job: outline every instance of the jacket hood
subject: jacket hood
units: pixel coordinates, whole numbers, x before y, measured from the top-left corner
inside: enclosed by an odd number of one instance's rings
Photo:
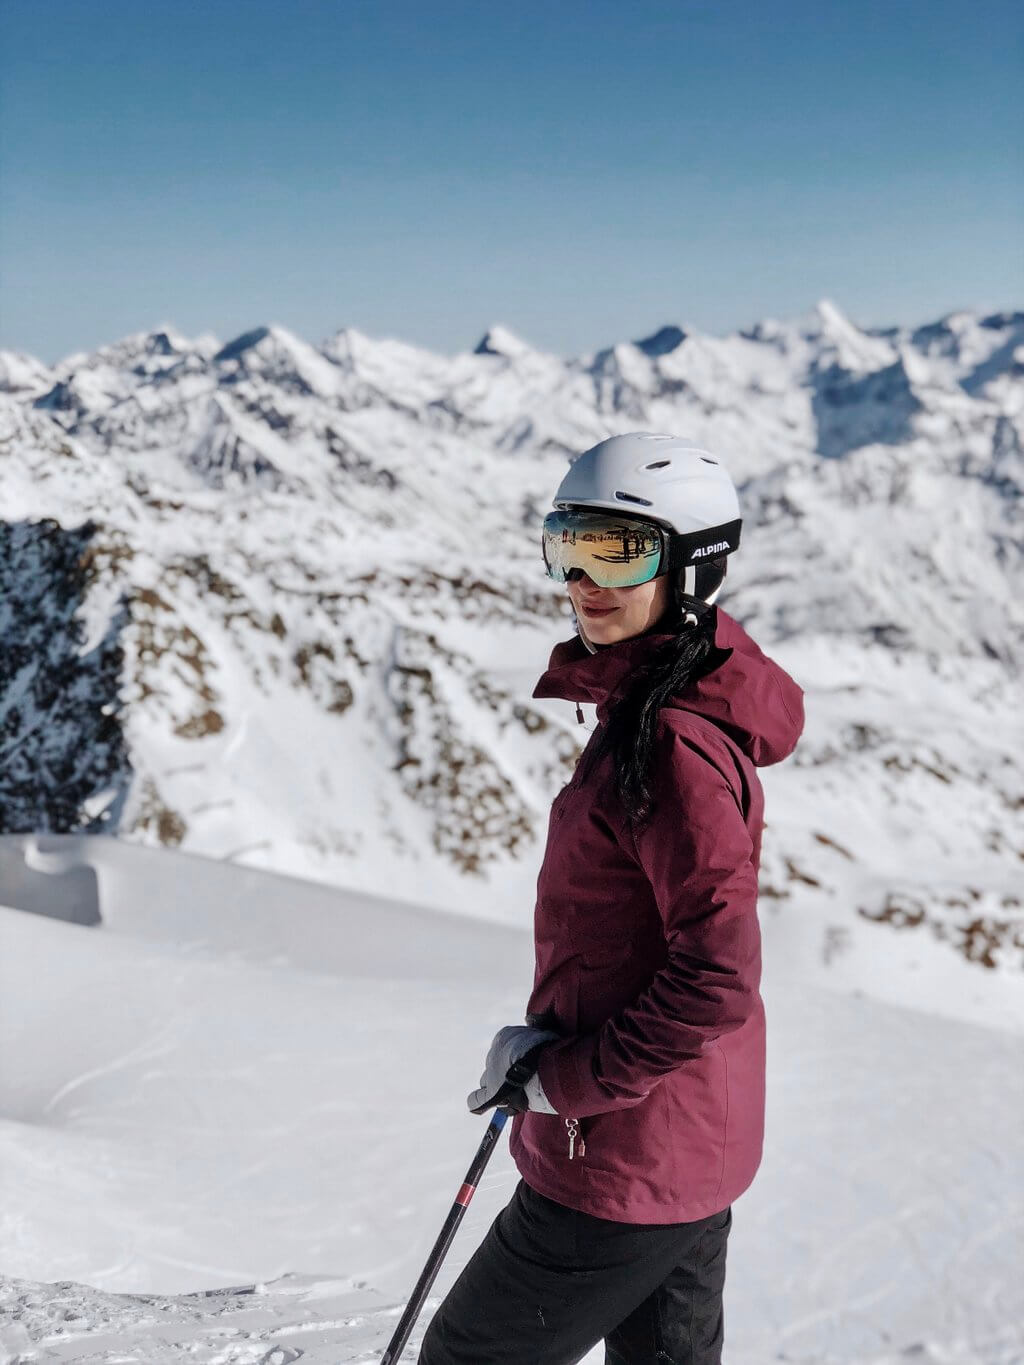
[[[713,722],[759,767],[779,762],[792,752],[804,727],[803,692],[790,675],[764,653],[734,617],[715,605],[714,642],[716,653],[706,674],[668,702],[673,708],[697,714]],[[534,698],[554,697],[596,704],[599,722],[606,722],[612,704],[629,690],[636,670],[648,662],[661,646],[674,638],[673,634],[654,631],[609,645],[591,654],[578,635],[553,647],[548,667],[533,691]]]

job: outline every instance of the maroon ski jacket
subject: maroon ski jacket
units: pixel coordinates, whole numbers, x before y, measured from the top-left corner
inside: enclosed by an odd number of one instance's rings
[[[544,1016],[563,1037],[542,1051],[537,1075],[557,1115],[530,1112],[513,1118],[510,1151],[526,1184],[553,1200],[596,1216],[634,1224],[696,1221],[724,1209],[749,1186],[760,1162],[764,1119],[765,1022],[760,993],[760,937],[756,906],[764,795],[755,768],[777,762],[792,752],[803,727],[802,690],[727,613],[715,607],[719,664],[660,711],[654,745],[654,817],[634,836],[617,796],[610,754],[586,781],[578,771],[553,802],[535,909],[536,970],[527,1013]],[[628,689],[633,670],[670,636],[654,631],[589,653],[579,637],[557,645],[532,695],[597,703],[598,721],[606,722],[611,704]]]

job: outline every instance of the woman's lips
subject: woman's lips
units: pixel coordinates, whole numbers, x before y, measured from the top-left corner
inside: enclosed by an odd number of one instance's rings
[[[618,609],[615,607],[603,608],[581,604],[583,612],[588,615],[598,617],[605,616]]]

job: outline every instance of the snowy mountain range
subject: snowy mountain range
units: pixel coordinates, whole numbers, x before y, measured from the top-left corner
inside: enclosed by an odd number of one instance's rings
[[[574,359],[544,354],[497,326],[470,352],[450,357],[345,330],[316,347],[278,327],[261,327],[226,343],[162,328],[48,366],[28,356],[0,352],[0,830],[89,830],[527,924],[550,799],[569,774],[583,734],[570,704],[529,699],[552,645],[573,631],[564,593],[543,576],[538,523],[571,455],[616,431],[659,429],[700,439],[722,455],[739,486],[745,529],[721,602],[806,688],[808,728],[793,760],[763,775],[769,798],[762,890],[767,926],[819,971],[862,982],[865,961],[899,962],[875,987],[901,999],[917,973],[954,972],[955,990],[984,990],[984,977],[1024,967],[1024,928],[1020,669],[1024,654],[1024,313],[955,313],[923,328],[860,329],[825,301],[803,317],[713,338],[678,325]]]

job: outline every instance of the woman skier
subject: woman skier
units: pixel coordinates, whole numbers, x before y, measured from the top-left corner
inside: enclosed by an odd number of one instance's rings
[[[553,802],[535,909],[536,970],[524,1026],[506,1026],[494,1037],[479,1087],[466,1101],[474,1114],[498,1104],[514,1110],[509,1147],[522,1179],[429,1324],[419,1365],[573,1365],[604,1339],[606,1365],[719,1365],[723,1339],[722,1297],[732,1202],[753,1182],[763,1139],[765,1043],[756,898],[764,799],[755,768],[780,761],[793,750],[803,726],[802,690],[715,604],[742,526],[736,491],[719,457],[685,439],[635,432],[606,440],[576,458],[558,489],[541,533],[547,572],[568,587],[578,636],[557,646],[532,695],[579,702],[596,703],[598,723],[570,781]]]

